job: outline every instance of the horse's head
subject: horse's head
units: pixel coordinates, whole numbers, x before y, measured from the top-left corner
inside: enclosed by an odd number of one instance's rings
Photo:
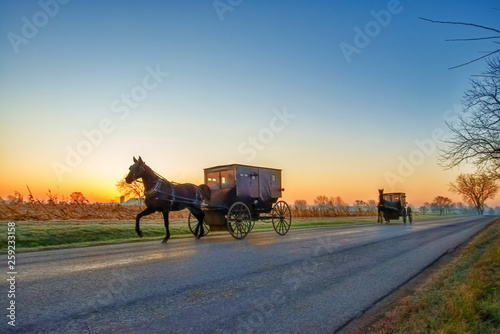
[[[383,200],[383,193],[384,189],[378,189],[379,193],[379,201],[382,202]]]
[[[134,157],[133,159],[134,163],[135,164],[131,165],[129,169],[130,171],[126,177],[125,179],[127,183],[131,183],[136,180],[143,177],[144,174],[146,170],[146,165],[140,156],[138,160]]]

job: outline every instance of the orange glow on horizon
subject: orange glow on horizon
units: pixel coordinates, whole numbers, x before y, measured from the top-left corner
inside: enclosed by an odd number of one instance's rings
[[[319,183],[309,185],[303,180],[292,180],[284,179],[283,186],[285,190],[282,194],[282,199],[292,206],[297,199],[306,200],[309,205],[313,205],[315,197],[322,195],[329,197],[341,197],[348,205],[352,205],[357,200],[367,201],[372,200],[378,201],[378,188],[376,180],[367,186],[351,181],[344,182],[332,180],[328,183]],[[45,202],[47,198],[49,188],[54,196],[56,193],[59,200],[69,200],[72,192],[81,192],[91,202],[119,202],[120,194],[115,186],[118,180],[98,180],[92,179],[87,182],[83,181],[65,184],[59,187],[52,187],[45,185],[41,182],[28,184],[23,187],[15,187],[10,181],[0,189],[0,196],[5,199],[16,191],[22,194],[25,200],[29,199],[27,185],[36,199]],[[427,202],[431,203],[435,196],[443,196],[451,198],[455,203],[464,202],[462,198],[449,192],[447,183],[435,184],[432,189],[424,185],[420,185],[417,179],[407,184],[401,185],[396,189],[386,189],[385,192],[405,192],[410,206],[417,208]],[[495,206],[500,205],[500,199],[487,201],[488,206]],[[193,176],[193,183],[197,184],[202,183]]]
[[[312,164],[314,156],[301,159],[286,154],[281,163],[278,159],[253,162],[248,164],[259,166],[265,166],[282,169],[282,186],[285,190],[282,195],[284,200],[291,205],[298,199],[305,200],[312,206],[316,197],[322,195],[329,197],[340,197],[350,206],[357,200],[367,201],[378,200],[378,189],[384,188],[385,192],[405,192],[410,205],[416,208],[427,202],[431,203],[436,196],[445,196],[456,202],[464,202],[462,198],[449,192],[449,185],[461,171],[443,171],[429,159],[428,163],[415,170],[413,174],[391,187],[384,176],[385,171],[395,171],[394,166],[391,170],[385,162],[377,160],[370,165],[349,156],[348,163],[340,164],[337,159],[329,158],[320,163]],[[27,199],[28,195],[27,184],[37,200],[47,201],[48,188],[61,199],[69,199],[71,192],[81,192],[91,202],[119,202],[120,195],[115,184],[125,176],[133,160],[128,156],[117,159],[96,155],[95,159],[65,175],[64,182],[59,183],[51,167],[33,169],[34,163],[24,163],[14,167],[8,165],[0,166],[0,174],[10,176],[1,181],[0,196],[4,199],[18,191]],[[172,157],[162,160],[154,156],[145,161],[151,168],[174,182],[199,184],[203,183],[203,167],[225,164],[220,163],[207,152],[205,159],[185,161],[183,165],[176,164]],[[487,201],[487,205],[494,206],[500,205],[500,198]]]

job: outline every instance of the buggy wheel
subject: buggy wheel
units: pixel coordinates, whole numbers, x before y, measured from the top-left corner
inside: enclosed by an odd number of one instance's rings
[[[290,209],[287,203],[283,201],[278,201],[273,207],[271,213],[273,226],[277,234],[284,236],[289,230],[291,225],[292,218]]]
[[[409,220],[408,218],[410,224],[412,224],[412,213],[411,208],[408,208],[408,216]]]
[[[189,212],[188,222],[188,226],[191,233],[196,236],[195,234],[195,230],[198,223],[198,220],[190,213]],[[204,236],[208,235],[208,234],[210,231],[210,226],[203,222],[204,234]]]
[[[253,224],[251,213],[248,207],[244,203],[240,202],[235,202],[230,208],[227,215],[227,227],[232,236],[237,239],[242,239],[252,230]]]

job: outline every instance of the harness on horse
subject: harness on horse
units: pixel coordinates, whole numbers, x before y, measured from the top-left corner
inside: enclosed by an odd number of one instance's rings
[[[156,199],[169,201],[173,204],[175,202],[187,204],[194,204],[201,203],[203,199],[202,193],[199,187],[194,186],[196,194],[195,198],[189,198],[177,195],[175,189],[175,185],[160,176],[154,183],[152,188],[144,192],[145,197],[148,199]]]

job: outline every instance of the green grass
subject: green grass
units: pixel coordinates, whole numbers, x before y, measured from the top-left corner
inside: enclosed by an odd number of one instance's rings
[[[162,220],[141,220],[141,229],[144,235],[142,239],[137,237],[135,230],[135,220],[129,220],[69,220],[67,221],[16,221],[16,242],[17,250],[32,250],[60,248],[74,246],[83,246],[110,243],[130,242],[144,240],[160,240],[166,235]],[[292,229],[300,228],[342,225],[375,224],[377,218],[373,216],[364,216],[362,217],[346,217],[292,218]],[[172,238],[192,236],[188,228],[187,219],[171,219],[170,230]],[[1,222],[0,251],[6,252],[7,247],[7,221]],[[254,230],[272,230],[273,226],[269,223],[256,222]],[[437,218],[434,216],[414,216],[415,221],[425,218]],[[401,219],[390,223],[402,223]],[[216,232],[225,234],[229,232]]]
[[[386,318],[379,322],[371,332],[380,333],[500,333],[500,221],[497,221],[478,236],[455,261],[442,270],[418,292],[412,296],[404,298],[393,311],[388,313]]]

